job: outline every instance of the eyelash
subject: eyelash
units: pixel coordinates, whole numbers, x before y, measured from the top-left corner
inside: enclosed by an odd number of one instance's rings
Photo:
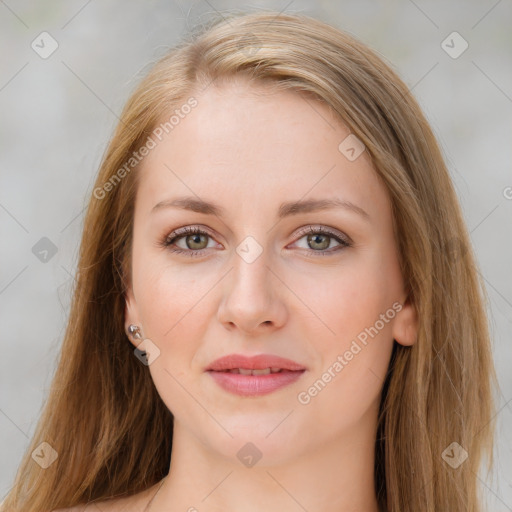
[[[159,246],[169,249],[171,252],[179,254],[186,254],[188,257],[201,256],[206,249],[200,249],[196,250],[176,248],[170,248],[176,241],[189,235],[202,234],[213,238],[210,233],[198,227],[186,227],[175,231],[165,237],[159,244]],[[334,239],[342,245],[337,247],[339,248],[318,251],[312,250],[308,251],[319,256],[327,256],[337,252],[344,248],[351,247],[352,245],[348,240],[341,237],[332,231],[323,227],[317,227],[309,226],[308,228],[304,229],[299,232],[299,239],[309,234],[318,234],[327,236]]]

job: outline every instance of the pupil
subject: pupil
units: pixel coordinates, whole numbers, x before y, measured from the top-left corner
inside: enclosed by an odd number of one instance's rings
[[[192,244],[200,244],[200,240],[204,235],[198,233],[198,234],[191,235],[188,237],[193,239]],[[191,248],[194,249],[194,247]],[[198,239],[199,237],[199,241]]]
[[[328,237],[324,235],[320,235],[319,234],[315,235],[311,235],[309,238],[309,241],[312,241],[311,238],[313,238],[313,245],[318,243],[321,245],[320,249],[324,249],[328,247],[329,243],[328,242]],[[320,239],[324,238],[324,243],[316,241],[319,237]],[[327,240],[327,244],[325,243]]]

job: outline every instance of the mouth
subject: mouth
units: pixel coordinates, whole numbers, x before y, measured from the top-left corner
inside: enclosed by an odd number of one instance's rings
[[[292,371],[286,369],[278,368],[270,368],[260,369],[235,368],[225,370],[220,370],[226,373],[238,374],[247,375],[265,375]]]
[[[244,396],[256,396],[270,393],[289,385],[298,380],[306,371],[305,367],[294,361],[271,355],[259,355],[250,357],[236,354],[232,354],[216,360],[205,370],[222,389],[234,394]]]
[[[292,360],[275,355],[269,354],[261,354],[252,356],[248,356],[241,354],[229,354],[213,361],[205,370],[208,371],[229,371],[233,370],[238,371],[249,371],[260,370],[269,373],[276,373],[282,370],[295,371],[306,370],[304,366]]]

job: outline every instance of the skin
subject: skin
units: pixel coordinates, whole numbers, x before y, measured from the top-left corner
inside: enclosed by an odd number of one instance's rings
[[[253,511],[378,511],[373,479],[375,438],[379,400],[394,342],[412,346],[417,336],[417,317],[404,292],[392,222],[391,204],[385,186],[378,180],[366,151],[351,162],[337,148],[350,132],[324,104],[291,91],[279,92],[239,79],[194,94],[199,103],[143,160],[141,181],[136,198],[131,285],[126,296],[126,326],[136,324],[161,353],[147,368],[161,397],[175,417],[172,459],[169,472],[148,510]],[[254,354],[269,353],[292,359],[308,368],[297,382],[272,393],[258,397],[242,397],[223,391],[203,369],[214,360],[230,353]],[[306,391],[349,347],[359,333],[372,325],[397,301],[403,307],[306,406],[298,401],[298,393]],[[333,209],[296,215],[277,221],[277,212],[282,201],[335,197],[353,202],[368,213],[369,221],[349,210]],[[171,208],[150,212],[157,202],[186,195],[218,203],[227,210],[223,217]],[[205,237],[183,236],[173,244],[184,250],[203,250],[200,257],[188,257],[158,245],[177,228],[200,225],[212,234]],[[343,247],[335,238],[301,235],[299,228],[324,226],[351,238],[352,247]],[[255,239],[264,252],[249,264],[235,250],[248,235]],[[263,456],[252,468],[242,465],[236,453],[250,441]],[[146,506],[156,487],[131,501]],[[151,351],[150,342],[132,342],[137,347]]]

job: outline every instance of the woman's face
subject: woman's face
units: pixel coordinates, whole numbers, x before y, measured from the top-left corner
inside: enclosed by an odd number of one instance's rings
[[[368,155],[349,132],[323,104],[294,92],[274,92],[239,80],[219,87],[212,85],[196,96],[197,104],[143,159],[134,220],[131,288],[127,294],[126,324],[140,325],[150,359],[148,370],[161,397],[175,417],[175,428],[181,428],[211,451],[233,459],[244,443],[252,442],[268,463],[284,461],[375,427],[379,399],[394,341],[410,346],[416,338],[416,319],[412,305],[406,302],[393,232],[391,206],[387,193],[372,168]],[[284,371],[277,375],[251,375],[206,371],[214,360],[227,355],[275,355],[295,362],[303,371]],[[165,205],[182,198],[216,205],[216,214],[203,205],[200,211]],[[290,207],[288,203],[337,200],[342,206],[319,208]],[[181,229],[198,227],[207,234],[188,234]],[[262,360],[261,366],[281,368],[276,362]]]

